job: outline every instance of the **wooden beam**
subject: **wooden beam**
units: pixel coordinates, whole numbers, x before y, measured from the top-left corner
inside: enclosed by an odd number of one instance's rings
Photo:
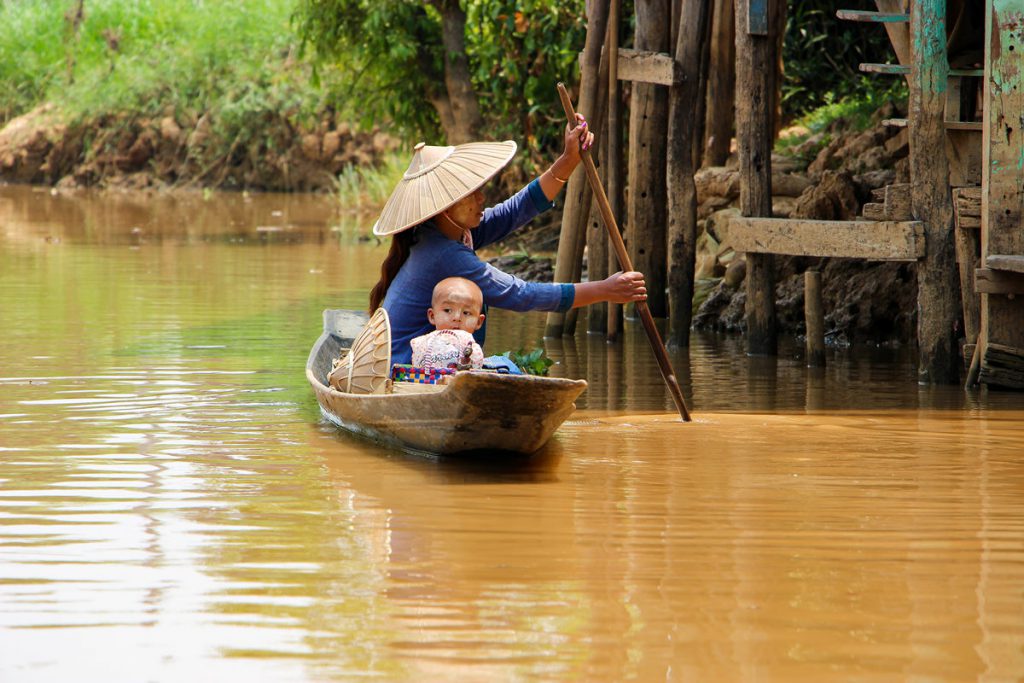
[[[735,217],[730,221],[729,240],[736,252],[801,256],[849,258],[881,260],[916,261],[925,254],[923,226],[917,221],[833,221]]]
[[[837,18],[848,21],[875,23],[909,23],[909,15],[904,12],[878,12],[859,10],[839,9],[836,13]]]
[[[1011,294],[1015,295],[1024,294],[1024,275],[1017,273],[987,269],[988,268],[978,268],[975,272],[975,288],[978,293],[1006,295]]]
[[[618,71],[618,80],[633,81],[669,86],[681,83],[683,79],[683,71],[679,64],[669,54],[656,52],[619,48]]]
[[[985,259],[986,266],[990,269],[1016,273],[1024,273],[1024,255],[988,255]]]

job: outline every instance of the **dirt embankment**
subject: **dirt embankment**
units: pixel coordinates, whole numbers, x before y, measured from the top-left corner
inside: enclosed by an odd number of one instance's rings
[[[0,182],[53,185],[59,188],[96,187],[150,189],[190,186],[273,191],[322,191],[331,189],[339,172],[348,165],[374,164],[398,142],[382,132],[359,132],[327,115],[308,129],[297,128],[284,117],[278,117],[250,135],[224,139],[207,116],[182,118],[169,115],[156,118],[109,116],[82,123],[68,123],[52,105],[44,105],[7,123],[0,131]]]

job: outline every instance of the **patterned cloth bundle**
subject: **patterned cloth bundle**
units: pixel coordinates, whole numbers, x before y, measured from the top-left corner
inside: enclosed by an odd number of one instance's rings
[[[454,369],[442,368],[424,368],[403,364],[396,364],[392,366],[391,375],[392,382],[409,382],[423,384],[436,384],[444,377],[448,375],[454,375],[456,371]]]

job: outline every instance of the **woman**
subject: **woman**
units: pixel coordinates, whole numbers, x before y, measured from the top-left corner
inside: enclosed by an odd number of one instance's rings
[[[496,242],[554,205],[552,201],[581,160],[580,150],[588,148],[594,140],[583,117],[577,113],[577,126],[566,128],[563,154],[539,177],[503,203],[484,211],[482,187],[510,161],[516,150],[515,142],[470,143],[454,147],[416,145],[412,162],[386,204],[372,231],[379,236],[392,235],[392,246],[381,267],[381,278],[370,293],[370,313],[383,305],[389,314],[392,338],[392,363],[411,362],[410,340],[432,330],[427,314],[434,285],[447,277],[463,277],[476,283],[483,292],[485,305],[514,310],[562,311],[598,302],[628,303],[647,299],[643,276],[638,272],[617,273],[602,281],[570,284],[529,283],[501,271],[477,258],[475,250]],[[473,335],[482,346],[485,332],[484,326]]]

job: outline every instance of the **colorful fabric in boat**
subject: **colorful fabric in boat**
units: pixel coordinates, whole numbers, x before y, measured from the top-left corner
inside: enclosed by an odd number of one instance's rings
[[[444,368],[430,369],[418,367],[406,364],[396,364],[392,367],[391,376],[392,381],[397,382],[407,382],[425,384],[436,384],[442,377],[454,374],[455,370]]]

